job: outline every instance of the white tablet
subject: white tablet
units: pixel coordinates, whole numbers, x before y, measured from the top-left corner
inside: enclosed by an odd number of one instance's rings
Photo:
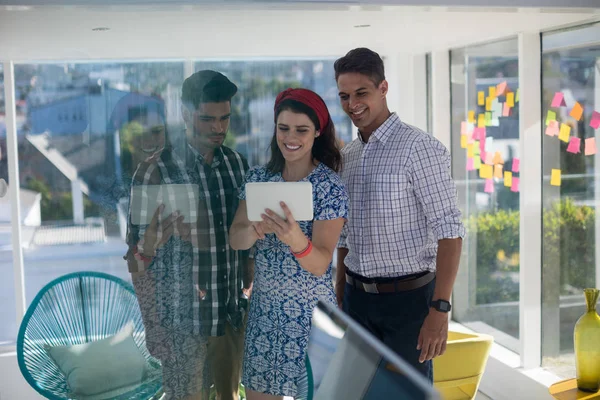
[[[285,217],[279,202],[285,202],[289,208],[296,221],[309,221],[313,220],[313,201],[312,184],[309,182],[263,182],[259,183],[250,183],[246,184],[246,199],[248,219],[253,222],[262,221],[261,214],[264,214],[267,208],[272,210],[284,219]]]
[[[196,184],[165,184],[161,185],[142,185],[132,187],[130,207],[131,222],[135,225],[146,225],[150,223],[156,210],[161,204],[165,204],[165,209],[162,214],[162,218],[167,218],[172,212],[179,211],[184,217],[184,222],[189,222],[194,221],[198,218],[199,186]]]

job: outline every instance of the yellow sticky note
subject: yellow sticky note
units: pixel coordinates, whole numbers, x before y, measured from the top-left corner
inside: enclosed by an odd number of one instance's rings
[[[491,165],[483,164],[480,169],[480,178],[487,179],[491,179],[493,176],[493,168]]]
[[[484,91],[479,91],[478,94],[478,104],[479,106],[483,106],[485,103],[485,95]]]
[[[519,102],[520,98],[519,92],[519,88],[517,88],[515,98],[515,102]]]
[[[581,120],[581,117],[583,113],[583,108],[580,104],[579,102],[576,102],[572,109],[570,113],[570,116],[574,118],[578,121]]]
[[[494,166],[494,178],[502,179],[503,173],[503,166],[500,164]]]
[[[461,148],[467,148],[467,145],[468,139],[467,135],[461,135]]]
[[[551,176],[551,180],[550,184],[553,186],[560,186],[561,184],[561,170],[559,169],[552,169]]]
[[[492,124],[492,113],[490,112],[486,112],[485,115],[485,126],[491,126]]]
[[[492,102],[493,98],[491,97],[487,97],[486,99],[485,110],[487,111],[491,111],[492,109]]]
[[[515,103],[515,97],[513,92],[508,92],[506,96],[506,104],[510,107],[514,107]]]
[[[512,187],[512,172],[508,171],[505,171],[504,174],[504,186],[508,187]]]
[[[496,152],[493,159],[493,164],[504,164],[503,158],[502,157],[500,153],[501,152]]]
[[[545,125],[548,126],[551,122],[556,120],[556,113],[553,111],[549,110],[547,114]]]
[[[470,123],[474,123],[475,121],[475,112],[473,111],[469,111],[468,114],[468,122]]]
[[[484,128],[486,125],[485,119],[485,115],[483,114],[479,114],[478,117],[478,127],[480,128]]]
[[[467,156],[468,158],[472,158],[475,156],[474,147],[475,149],[475,144],[473,143],[467,145]],[[462,138],[461,140],[461,147],[462,145]]]
[[[570,139],[570,134],[571,128],[570,126],[563,123],[561,125],[559,134],[558,138],[562,141],[568,143]]]
[[[494,86],[490,86],[488,89],[489,97],[493,99],[494,98],[496,97],[496,87]]]

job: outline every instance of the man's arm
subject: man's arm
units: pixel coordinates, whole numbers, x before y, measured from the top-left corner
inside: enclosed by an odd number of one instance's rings
[[[462,246],[462,238],[455,238],[451,239],[442,239],[438,241],[438,249],[436,263],[436,281],[435,290],[433,296],[433,300],[441,299],[446,301],[450,301],[454,284],[458,271]]]

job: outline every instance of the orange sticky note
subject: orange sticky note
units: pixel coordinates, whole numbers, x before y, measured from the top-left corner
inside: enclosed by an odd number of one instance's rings
[[[570,126],[563,123],[562,123],[560,127],[559,138],[562,141],[568,143],[570,139],[570,134],[571,128]]]
[[[596,145],[595,138],[587,138],[589,139],[585,139],[585,152],[584,150],[585,155],[592,155],[596,154],[597,150]]]
[[[477,124],[479,128],[484,128],[486,126],[485,121],[485,115],[483,114],[479,114],[478,117],[478,122]]]
[[[514,92],[510,92],[506,94],[506,104],[510,107],[514,107],[515,103],[515,99]]]
[[[493,169],[491,165],[483,164],[480,169],[480,178],[487,179],[491,179],[493,176]]]
[[[475,112],[471,110],[471,111],[468,112],[468,122],[470,123],[474,123],[475,121]]]
[[[496,96],[500,96],[504,95],[505,92],[507,87],[507,82],[505,81],[496,86]]]
[[[512,187],[512,172],[506,171],[504,173],[504,186],[508,187]]]
[[[511,107],[507,104],[509,103],[504,103],[503,108],[502,116],[505,117],[511,116],[510,115],[510,111]]]
[[[580,104],[579,102],[576,102],[572,109],[570,113],[570,116],[579,121],[581,119],[583,112],[583,108]]]
[[[485,103],[485,95],[484,91],[479,91],[478,94],[478,104],[479,106],[483,106]]]
[[[461,148],[467,148],[468,139],[467,135],[461,135]]]
[[[561,170],[559,169],[552,169],[551,176],[551,180],[550,184],[553,186],[560,186],[561,184]]]
[[[493,99],[494,98],[496,97],[496,87],[494,86],[490,86],[488,89],[489,97]]]
[[[500,153],[501,152],[496,152],[493,159],[493,164],[504,164],[503,158],[502,157]]]
[[[494,177],[500,179],[502,179],[503,175],[503,166],[500,164],[494,166]]]
[[[493,98],[491,97],[487,97],[486,99],[485,110],[487,111],[491,111],[492,109],[492,102]]]

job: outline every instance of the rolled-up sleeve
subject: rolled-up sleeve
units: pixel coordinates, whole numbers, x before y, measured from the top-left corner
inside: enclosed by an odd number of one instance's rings
[[[457,189],[451,175],[451,160],[450,153],[441,142],[431,137],[422,139],[416,142],[411,158],[410,168],[415,195],[422,206],[429,225],[437,240],[456,238],[464,238],[467,233],[462,222],[462,216],[457,203]]]

